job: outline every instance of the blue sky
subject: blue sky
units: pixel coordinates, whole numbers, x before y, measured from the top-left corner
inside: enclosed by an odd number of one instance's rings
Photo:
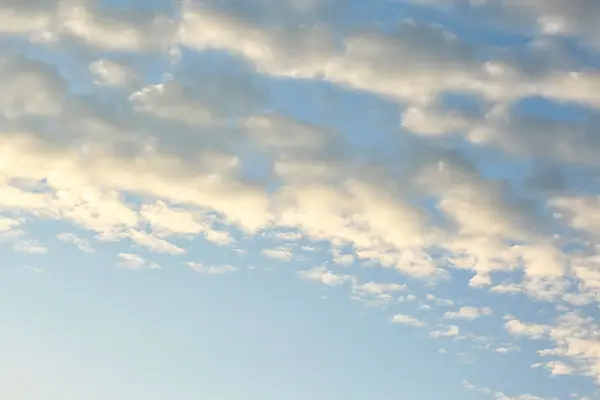
[[[599,6],[590,0],[374,0],[150,0],[0,0],[0,294],[0,398],[9,400],[138,399],[278,400],[282,399],[467,400],[591,400],[600,395],[600,329],[597,322],[600,281],[600,142],[595,128],[600,117]]]

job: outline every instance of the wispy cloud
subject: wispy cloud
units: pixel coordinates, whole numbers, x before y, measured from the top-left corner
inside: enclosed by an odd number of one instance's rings
[[[34,240],[25,240],[16,242],[13,246],[13,249],[18,252],[34,254],[44,254],[48,252],[48,248],[44,245]]]
[[[233,273],[237,271],[236,267],[230,265],[212,266],[206,266],[200,263],[194,262],[188,262],[187,265],[190,268],[195,271],[203,274],[214,275],[222,275],[229,274]]]
[[[133,270],[137,270],[145,268],[152,269],[159,269],[161,268],[158,264],[148,261],[139,255],[134,253],[119,253],[117,266],[121,268]]]
[[[401,314],[397,314],[392,317],[390,321],[395,324],[407,325],[409,326],[418,327],[422,327],[426,325],[424,322],[414,317],[407,315]]]
[[[279,261],[284,262],[289,262],[293,259],[294,255],[290,249],[284,248],[276,248],[272,249],[265,249],[261,250],[261,254],[268,258]]]
[[[61,233],[56,236],[56,238],[65,243],[74,244],[80,251],[91,253],[95,252],[88,242],[76,235],[72,233]]]

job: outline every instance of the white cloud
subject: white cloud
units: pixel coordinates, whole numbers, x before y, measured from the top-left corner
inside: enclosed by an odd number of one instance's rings
[[[502,392],[497,391],[493,391],[486,387],[480,387],[473,384],[467,381],[463,381],[463,386],[466,390],[484,394],[486,395],[493,396],[497,400],[551,400],[529,394],[516,395],[512,396],[506,394]]]
[[[408,302],[408,303],[413,302],[417,300],[417,298],[416,296],[412,294],[409,294],[405,296],[400,296],[398,297],[398,301],[399,303],[403,303]]]
[[[23,233],[19,228],[21,225],[21,221],[12,218],[0,216],[0,237],[9,237],[19,236]]]
[[[56,236],[61,242],[68,243],[75,245],[79,250],[90,253],[95,252],[88,242],[76,235],[72,233],[61,233]]]
[[[163,201],[158,200],[153,204],[143,204],[139,213],[141,218],[149,223],[153,233],[159,237],[168,237],[174,235],[178,235],[186,237],[191,237],[202,234],[206,240],[219,245],[231,244],[235,241],[229,232],[213,228],[213,221],[209,218],[200,210],[195,210],[182,207],[172,207],[168,205]]]
[[[48,252],[48,248],[44,245],[34,240],[25,240],[16,242],[13,246],[13,249],[18,252],[34,254],[44,254]]]
[[[272,249],[265,249],[261,250],[261,254],[268,258],[279,261],[284,262],[289,262],[293,259],[294,255],[289,249],[283,248],[276,248]]]
[[[534,368],[538,368],[542,367],[548,369],[552,375],[572,375],[575,370],[574,368],[562,362],[558,361],[552,361],[545,363],[537,363],[532,366]]]
[[[276,239],[284,241],[298,241],[304,238],[301,232],[277,232],[272,235],[276,238]]]
[[[488,286],[492,283],[491,279],[489,275],[477,274],[476,273],[469,281],[469,286],[477,288]]]
[[[128,230],[117,235],[118,239],[128,238],[135,244],[145,247],[154,252],[159,253],[165,253],[173,255],[178,255],[186,253],[186,250],[158,237],[139,230]]]
[[[406,290],[406,285],[403,285],[395,283],[381,283],[370,281],[363,283],[359,283],[355,282],[352,288],[352,297],[363,301],[370,305],[381,306],[385,306],[392,302],[395,295],[402,291]]]
[[[217,49],[230,52],[250,60],[260,72],[274,76],[307,79],[322,79],[349,88],[368,91],[402,101],[414,102],[419,107],[434,101],[438,92],[471,92],[491,101],[510,102],[519,98],[539,95],[563,101],[572,101],[598,107],[600,103],[597,87],[600,81],[597,73],[589,71],[574,75],[567,71],[527,74],[519,64],[511,65],[501,59],[478,60],[475,55],[484,50],[468,46],[451,33],[437,26],[419,25],[411,21],[402,23],[393,35],[384,35],[373,30],[349,36],[337,43],[332,32],[325,28],[306,27],[294,29],[269,30],[242,18],[203,6],[195,6],[189,1],[183,9],[178,38],[182,44],[200,51]],[[457,130],[469,123],[460,116],[419,117],[420,109],[415,108],[407,114],[410,126],[427,124],[427,128],[419,130],[438,134],[441,130]]]
[[[200,273],[210,275],[224,275],[233,273],[237,271],[236,267],[230,265],[214,266],[205,266],[204,264],[195,262],[187,262],[187,266],[193,270]]]
[[[434,304],[438,306],[447,307],[454,305],[454,301],[444,298],[440,298],[430,293],[425,296],[425,300]]]
[[[534,324],[529,324],[523,323],[518,320],[510,320],[505,323],[505,329],[511,334],[515,336],[522,336],[531,338],[536,339],[542,338],[549,331],[549,327],[544,325]]]
[[[404,203],[401,196],[393,196],[392,191],[379,188],[372,184],[356,180],[347,180],[343,188],[337,189],[321,185],[289,186],[282,188],[275,196],[276,210],[275,217],[283,226],[295,226],[303,230],[311,238],[315,240],[327,239],[344,244],[354,244],[356,256],[359,260],[375,261],[413,276],[430,277],[440,273],[436,262],[421,248],[436,237],[436,231],[428,232],[425,223],[424,211]],[[346,215],[354,215],[350,221]]]
[[[594,237],[600,237],[600,196],[587,196],[585,197],[557,197],[549,200],[549,204],[552,208],[561,214],[568,222],[572,228],[586,233]]]
[[[12,206],[54,218],[61,217],[102,234],[109,233],[124,238],[132,235],[125,232],[138,232],[140,223],[152,218],[159,232],[178,228],[161,226],[148,213],[159,210],[144,208],[139,212],[122,200],[124,192],[146,196],[155,196],[163,200],[221,212],[227,219],[249,231],[256,231],[272,224],[301,229],[309,239],[333,241],[354,246],[357,260],[370,263],[375,262],[411,275],[426,278],[444,276],[439,263],[428,254],[427,247],[440,244],[455,255],[480,260],[473,268],[480,274],[513,266],[519,257],[528,261],[526,270],[531,274],[562,274],[564,269],[559,252],[544,242],[509,249],[499,241],[505,238],[531,238],[532,234],[521,223],[523,213],[515,212],[511,204],[498,203],[494,198],[498,190],[482,181],[450,182],[439,207],[461,227],[461,235],[450,235],[432,226],[426,212],[405,200],[402,187],[385,187],[382,181],[354,177],[334,186],[326,185],[290,184],[274,192],[271,199],[263,188],[248,184],[234,177],[239,159],[213,152],[203,152],[202,164],[189,164],[166,153],[158,152],[152,142],[142,151],[137,152],[138,158],[119,158],[109,146],[118,146],[109,142],[106,150],[92,142],[81,155],[65,149],[55,149],[53,155],[62,169],[53,168],[43,143],[35,137],[21,136],[18,141],[8,136],[4,143],[8,159],[16,159],[18,154],[26,153],[27,171],[8,171],[12,175],[37,179],[46,178],[46,171],[53,171],[47,185],[60,194],[59,202],[51,192],[30,194],[11,188],[5,190],[13,197]],[[270,116],[250,119],[254,138],[263,128],[266,145],[316,150],[312,143],[320,137],[314,127],[306,127],[287,119]],[[226,232],[211,230],[209,226],[186,226],[185,231],[202,229],[207,239],[219,243],[226,243],[232,240]],[[182,252],[163,240],[134,234],[136,240],[171,253]],[[277,132],[291,127],[307,139],[277,138]],[[474,203],[469,200],[475,198],[471,183],[491,194]],[[175,115],[147,109],[161,120],[181,119]],[[86,182],[87,189],[73,190],[70,182]],[[351,254],[333,260],[349,264]],[[204,172],[193,174],[187,167],[199,168]],[[494,261],[499,253],[504,254],[504,260]],[[177,99],[187,105],[188,98],[181,97]],[[170,106],[177,101],[167,101],[164,106]],[[186,111],[182,115],[199,115]],[[483,232],[493,237],[482,237]]]
[[[6,57],[0,60],[0,118],[0,236],[15,239],[29,220],[63,221],[92,233],[100,240],[125,240],[166,257],[185,254],[188,240],[200,236],[218,246],[244,241],[256,233],[287,242],[282,246],[261,251],[265,257],[287,262],[293,260],[297,247],[307,251],[331,248],[331,265],[384,267],[432,285],[439,279],[451,277],[451,268],[470,272],[469,286],[501,295],[520,292],[514,301],[552,301],[561,312],[600,300],[600,248],[595,244],[600,236],[600,202],[584,189],[569,193],[581,171],[576,168],[560,191],[531,193],[522,183],[523,161],[538,160],[597,172],[599,147],[595,132],[600,101],[600,73],[560,49],[552,35],[580,35],[586,43],[600,37],[597,25],[600,8],[580,0],[565,5],[557,1],[495,1],[501,19],[510,16],[529,23],[543,36],[518,49],[466,44],[447,28],[405,21],[390,34],[376,28],[340,33],[334,24],[261,25],[241,11],[234,13],[185,0],[173,16],[130,13],[89,0],[63,1],[6,0],[0,6],[0,32],[25,36],[46,49],[60,49],[84,63],[71,71],[61,60],[52,65],[31,59]],[[222,78],[221,72],[201,77],[180,64],[157,79],[116,61],[153,53],[165,59],[179,52],[183,63],[187,55],[177,45],[198,51],[219,50],[239,57],[263,77],[324,81],[342,88],[372,93],[401,108],[398,132],[370,154],[342,131],[299,119],[266,109],[278,108],[250,90],[245,96],[242,82]],[[504,329],[514,337],[548,340],[554,346],[539,355],[562,359],[538,363],[555,375],[583,373],[599,380],[600,372],[595,325],[589,320],[571,315],[554,322],[525,323],[511,317]],[[397,296],[405,287],[388,278],[377,282],[361,278],[372,271],[360,269],[356,276],[334,272],[323,266],[297,272],[299,277],[331,286],[347,286],[350,296],[375,305],[416,301],[415,295]],[[558,121],[555,115],[534,118],[519,113],[520,101],[540,97],[557,105],[569,103],[586,107],[591,116],[585,121]],[[295,9],[301,19],[322,8],[314,2],[264,0],[272,13]],[[482,106],[478,113],[470,113],[447,106],[443,96],[459,93],[472,97]],[[133,269],[160,267],[134,253],[119,253],[119,267]],[[443,317],[472,320],[493,314],[490,308],[463,307]],[[205,274],[234,273],[236,267],[188,263],[188,267]],[[432,337],[476,338],[449,324],[431,332]],[[95,79],[97,92],[80,95],[77,70]],[[58,234],[57,239],[89,252],[92,246],[74,234]],[[11,242],[17,251],[46,252],[43,243]],[[420,307],[451,307],[454,301],[430,295]],[[391,322],[422,327],[423,321],[398,313]],[[439,151],[453,135],[465,154]],[[500,168],[507,158],[521,169],[517,175]],[[483,342],[501,354],[514,348]],[[448,6],[449,2],[427,0],[427,5]],[[485,13],[486,2],[469,2]],[[508,395],[490,391],[499,400],[511,399]],[[219,78],[228,84],[211,86]]]
[[[118,253],[118,259],[117,266],[124,269],[137,270],[145,268],[154,269],[159,269],[161,268],[158,264],[148,261],[139,255],[134,253]]]
[[[545,358],[552,357],[551,361],[537,363],[549,369],[552,374],[561,375],[579,373],[593,378],[596,382],[600,382],[600,339],[598,335],[600,328],[594,323],[592,318],[573,312],[567,312],[548,325],[529,324],[516,320],[508,321],[505,325],[508,332],[515,336],[522,336],[534,340],[541,339],[552,342],[555,346],[538,351],[538,355]]]
[[[176,24],[164,15],[146,16],[140,13],[134,14],[121,11],[115,7],[106,7],[92,0],[5,0],[0,6],[0,32],[15,35],[23,35],[35,42],[50,42],[62,40],[75,40],[98,50],[121,51],[166,51],[173,41],[176,28]]]
[[[392,317],[390,321],[395,324],[399,324],[404,325],[416,327],[422,327],[426,325],[424,322],[414,317],[407,315],[401,314],[397,314]]]
[[[489,316],[493,314],[492,308],[486,307],[480,308],[467,306],[466,307],[462,307],[456,312],[447,312],[444,314],[444,318],[449,319],[459,319],[474,320],[482,316]]]
[[[149,223],[154,233],[160,236],[181,235],[195,235],[201,232],[205,228],[196,215],[184,209],[174,209],[170,207],[163,201],[158,200],[153,204],[143,204],[139,213],[142,219]]]
[[[299,277],[303,279],[314,281],[324,284],[328,286],[341,286],[345,284],[354,282],[356,278],[350,275],[340,274],[336,274],[326,268],[324,266],[320,267],[316,267],[308,270],[303,270],[298,272]]]
[[[430,337],[436,339],[443,337],[454,337],[458,336],[460,332],[460,328],[458,326],[454,325],[448,325],[443,328],[444,329],[431,331],[430,333]]]
[[[130,99],[136,111],[145,114],[149,114],[162,119],[194,125],[201,125],[214,122],[217,117],[214,112],[206,105],[195,99],[187,94],[182,86],[173,81],[166,81],[168,82],[146,87],[132,94]],[[235,165],[236,160],[233,159],[229,161]]]
[[[346,254],[342,253],[339,249],[332,249],[332,261],[337,264],[340,265],[344,266],[348,266],[352,265],[355,261],[355,257],[351,254]]]
[[[89,69],[96,79],[93,83],[103,86],[123,86],[129,83],[136,77],[134,73],[130,68],[110,60],[102,59],[93,62],[89,64]]]
[[[516,346],[512,346],[510,347],[499,347],[494,349],[495,352],[502,354],[506,354],[510,352],[516,352],[520,351],[520,348]]]
[[[24,265],[26,266],[21,267],[25,270],[33,272],[39,274],[48,274],[48,272],[46,269],[39,267],[32,267],[28,265]]]

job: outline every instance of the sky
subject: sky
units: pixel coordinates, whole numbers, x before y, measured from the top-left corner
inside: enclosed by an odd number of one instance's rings
[[[600,134],[600,2],[593,0],[29,0],[0,0],[0,398],[8,400],[307,400],[591,400],[600,398]]]

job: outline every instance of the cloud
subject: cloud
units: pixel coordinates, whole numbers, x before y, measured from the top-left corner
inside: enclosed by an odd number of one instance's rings
[[[394,324],[398,324],[416,327],[422,327],[426,325],[424,322],[414,317],[407,315],[401,314],[397,314],[392,317],[390,321]]]
[[[284,262],[289,262],[293,259],[294,255],[289,249],[283,248],[277,248],[273,249],[265,249],[261,250],[261,254],[268,258],[279,261]]]
[[[213,221],[200,210],[192,210],[180,207],[176,208],[171,207],[163,201],[159,200],[152,204],[143,204],[139,213],[141,218],[149,223],[153,233],[159,237],[168,237],[174,235],[178,235],[186,237],[201,234],[209,241],[216,244],[221,245],[231,244],[235,241],[229,232],[220,230],[214,229],[213,225]]]
[[[425,300],[438,306],[444,307],[448,307],[454,305],[454,301],[450,299],[440,298],[430,293],[425,296]]]
[[[510,346],[512,347],[500,347],[493,350],[496,352],[502,354],[506,354],[513,351],[517,351],[518,352],[520,350],[519,347],[515,346]]]
[[[572,197],[556,197],[549,200],[549,205],[563,218],[567,221],[569,226],[574,229],[582,232],[592,237],[600,237],[600,229],[597,224],[600,220],[600,197],[596,196]]]
[[[455,337],[460,334],[460,329],[458,326],[454,325],[449,325],[444,327],[444,329],[431,331],[430,333],[430,337],[434,339],[437,339],[443,337]]]
[[[550,400],[544,398],[529,394],[516,395],[512,396],[506,394],[502,392],[496,391],[495,392],[490,389],[486,387],[480,387],[473,384],[467,381],[463,381],[463,386],[466,390],[475,392],[480,393],[491,396],[497,400]]]
[[[18,252],[34,254],[44,254],[48,252],[48,248],[44,245],[34,240],[25,240],[16,242],[13,246],[13,249]]]
[[[0,114],[7,118],[12,119],[28,116],[44,116],[49,117],[58,115],[62,112],[65,87],[65,83],[54,66],[30,60],[23,57],[6,57],[2,55],[0,59],[0,75],[5,83],[0,98]]]
[[[394,295],[406,290],[406,285],[403,285],[395,283],[381,283],[370,281],[363,283],[359,283],[355,282],[352,288],[352,293],[351,297],[363,301],[369,305],[380,306],[386,306],[394,300]]]
[[[574,312],[567,312],[556,319],[553,323],[546,325],[524,323],[518,320],[510,320],[505,324],[505,328],[510,334],[535,340],[544,340],[549,341],[555,345],[537,352],[540,357],[551,357],[555,359],[536,364],[533,366],[542,366],[550,370],[553,375],[565,375],[580,373],[592,377],[597,383],[600,379],[600,359],[598,352],[600,341],[597,336],[598,326],[593,323],[593,319]],[[567,363],[556,359],[560,358],[570,361]]]
[[[340,265],[344,266],[348,266],[352,265],[355,261],[355,257],[351,254],[346,254],[342,253],[339,249],[332,249],[332,261],[337,264]]]
[[[584,0],[576,0],[567,8],[564,3],[555,0],[547,1],[535,0],[527,3],[523,3],[513,0],[505,0],[503,3],[506,8],[507,15],[515,15],[529,21],[533,22],[540,33],[550,35],[581,36],[591,43],[600,37],[600,31],[595,23],[600,17],[600,8],[596,2]]]
[[[420,106],[433,103],[437,93],[452,92],[470,92],[491,101],[510,102],[523,97],[543,96],[561,101],[572,101],[598,107],[600,97],[591,88],[597,86],[598,76],[595,72],[551,71],[535,71],[543,73],[531,74],[521,65],[506,58],[481,60],[476,57],[487,50],[467,45],[450,32],[438,26],[420,25],[410,21],[403,22],[394,34],[385,35],[373,30],[352,35],[336,41],[331,29],[308,26],[297,29],[268,30],[248,19],[218,11],[206,6],[195,6],[189,1],[184,7],[178,37],[181,44],[200,51],[215,49],[226,51],[247,59],[255,65],[258,71],[272,76],[302,79],[322,79],[347,88],[362,90],[399,100],[415,103]],[[433,123],[430,118],[419,118],[420,109],[414,108],[406,115],[436,127],[434,131],[450,127],[454,129],[466,127],[460,117],[445,117]]]
[[[224,275],[233,273],[237,271],[236,267],[230,265],[214,266],[206,266],[201,263],[193,262],[187,262],[187,266],[193,270],[200,273],[210,275]]]
[[[143,204],[139,213],[141,218],[148,222],[154,233],[160,236],[181,235],[195,235],[203,231],[204,227],[195,214],[184,209],[174,209],[170,207],[163,201],[159,200],[152,204]]]
[[[444,11],[455,22],[445,27],[406,19],[394,27],[336,25],[337,1],[255,0],[236,8],[229,2],[174,2],[168,12],[143,13],[88,0],[65,1],[9,0],[0,4],[0,40],[17,43],[25,56],[0,55],[0,237],[17,251],[46,252],[36,223],[65,223],[62,229],[146,251],[143,257],[123,248],[117,256],[118,266],[129,269],[160,268],[151,258],[193,257],[195,239],[242,254],[249,243],[277,240],[277,244],[257,243],[264,257],[296,265],[293,261],[331,262],[320,267],[293,271],[303,279],[347,290],[349,297],[373,306],[392,307],[395,303],[427,309],[446,308],[431,338],[472,339],[481,348],[507,354],[514,346],[464,332],[447,319],[474,320],[482,316],[493,317],[491,308],[464,307],[449,312],[449,307],[466,302],[461,291],[449,300],[417,291],[424,285],[432,292],[444,279],[493,301],[509,294],[518,308],[530,301],[546,302],[564,314],[555,321],[539,315],[532,324],[511,316],[503,325],[510,337],[550,343],[535,362],[555,375],[582,374],[597,380],[600,375],[595,324],[583,314],[571,312],[599,302],[600,269],[598,177],[600,144],[596,134],[600,105],[600,73],[593,67],[600,9],[589,1],[529,1],[412,1]],[[459,21],[476,16],[482,24],[502,23],[497,35],[512,42],[500,45],[485,34],[465,41]],[[201,261],[185,264],[199,273],[219,275],[237,271],[232,265],[213,266]],[[64,232],[55,238],[90,252],[94,243]],[[424,327],[424,321],[398,313],[391,322]],[[380,127],[370,123],[390,107],[394,115]],[[496,399],[535,399],[526,395],[513,397],[486,389]],[[278,97],[289,88],[294,90],[293,105]],[[327,91],[326,111],[314,100]],[[520,44],[512,40],[514,32],[528,34]]]
[[[593,41],[600,36],[600,31],[595,23],[600,16],[600,9],[596,2],[587,0],[575,0],[567,5],[559,0],[552,0],[548,1],[536,0],[525,2],[514,0],[501,0],[497,1],[483,0],[407,0],[413,3],[458,12],[467,9],[471,11],[478,11],[478,15],[482,23],[491,23],[504,29],[510,29],[516,32],[522,32],[552,36],[582,37],[588,45],[593,45]]]
[[[146,248],[153,252],[175,255],[185,254],[186,250],[177,246],[170,242],[154,235],[146,232],[134,229],[127,230],[117,233],[108,233],[104,232],[97,236],[100,241],[109,242],[118,241],[124,239],[130,239],[132,243]]]
[[[22,267],[24,270],[30,271],[37,274],[48,274],[48,272],[46,269],[38,267],[32,267],[28,265],[26,265]]]
[[[449,319],[460,319],[473,320],[477,319],[482,316],[491,316],[493,313],[492,309],[488,307],[479,308],[475,307],[465,306],[467,307],[462,307],[456,312],[447,312],[444,314],[444,318]]]
[[[354,246],[354,253],[335,260],[349,264],[351,257],[362,262],[375,262],[411,275],[425,278],[445,276],[438,263],[429,253],[429,247],[442,245],[455,260],[476,258],[481,261],[473,267],[480,277],[493,271],[505,269],[519,258],[530,260],[525,269],[532,274],[561,274],[564,268],[560,252],[537,238],[524,217],[529,210],[517,202],[498,200],[499,188],[473,174],[463,183],[451,176],[445,184],[439,204],[440,209],[459,226],[460,236],[435,228],[424,209],[406,200],[403,187],[383,184],[385,177],[375,180],[360,176],[351,176],[333,184],[309,185],[305,168],[302,175],[285,173],[288,184],[275,191],[269,199],[265,188],[242,181],[237,175],[242,164],[238,156],[206,149],[199,141],[201,162],[176,158],[160,143],[140,136],[142,142],[132,149],[137,158],[118,156],[124,147],[116,138],[86,144],[81,155],[59,147],[54,150],[56,159],[69,160],[47,183],[51,190],[61,190],[61,202],[52,199],[52,192],[32,195],[11,189],[13,195],[30,203],[29,211],[64,218],[102,234],[108,233],[125,238],[130,236],[160,251],[182,252],[163,240],[137,233],[142,222],[150,219],[149,213],[159,211],[146,206],[139,212],[122,201],[123,192],[159,197],[162,201],[185,203],[187,207],[215,210],[243,229],[254,232],[272,224],[298,228],[313,240],[329,240]],[[323,129],[274,114],[248,117],[244,121],[248,137],[263,147],[315,155],[329,141],[339,140],[338,136]],[[173,78],[161,84],[146,87],[130,98],[137,113],[151,115],[162,123],[215,124],[213,109],[196,100]],[[43,165],[49,159],[45,149],[46,144],[34,135],[8,136],[5,143],[8,152],[29,154],[27,178],[46,179],[44,172],[53,168]],[[207,239],[224,245],[232,240],[225,231],[216,231],[205,225],[201,228]],[[69,180],[87,182],[86,200],[69,188],[64,187]],[[535,240],[535,244],[508,248],[500,241],[509,238]],[[490,194],[474,202],[473,183]],[[401,29],[416,29],[424,35],[433,35],[429,40],[440,40],[438,31],[429,32],[410,26]],[[65,89],[59,85],[45,91],[64,97]],[[449,178],[428,176],[420,174],[421,182]],[[278,160],[275,169],[281,172],[282,165],[291,165],[289,160]],[[104,128],[113,121],[96,121],[93,126]],[[505,254],[504,260],[491,262],[499,252]],[[148,128],[140,122],[134,131]],[[140,121],[134,113],[129,123]],[[447,160],[444,164],[445,171],[452,168]],[[99,208],[115,210],[108,215]],[[327,179],[336,178],[340,170],[336,172]],[[10,171],[19,177],[24,172]],[[294,133],[286,136],[280,134],[286,131]],[[188,120],[201,115],[201,120]],[[77,121],[80,116],[69,116]],[[354,216],[349,224],[348,215]],[[332,154],[324,153],[317,158]]]
[[[355,277],[350,275],[340,274],[336,274],[326,268],[323,266],[321,267],[317,267],[307,270],[303,270],[298,272],[298,276],[303,279],[318,282],[328,286],[341,286],[347,283],[355,281]]]
[[[22,233],[19,228],[21,224],[21,221],[11,218],[0,216],[0,237],[4,238],[8,238],[16,236],[20,236]]]
[[[537,368],[541,367],[546,368],[550,371],[551,375],[572,375],[575,370],[574,368],[564,363],[557,361],[554,361],[546,363],[537,363],[532,366],[533,368]]]
[[[522,336],[531,338],[536,339],[542,338],[549,331],[549,327],[543,325],[522,323],[521,321],[517,320],[510,320],[505,323],[505,329],[511,334],[515,336]]]
[[[144,268],[153,269],[158,269],[162,268],[158,264],[148,261],[139,255],[134,253],[118,253],[118,259],[117,266],[124,269],[135,270],[146,269]]]
[[[103,86],[123,86],[135,79],[135,73],[129,68],[116,62],[110,60],[100,59],[89,64],[89,70],[94,75],[95,79],[94,83]]]
[[[75,245],[80,251],[91,253],[96,251],[91,247],[89,243],[78,236],[72,233],[61,233],[56,235],[57,239],[65,243],[69,243]]]
[[[166,81],[168,82],[146,87],[132,94],[129,99],[137,112],[153,116],[157,118],[169,120],[186,124],[193,126],[208,124],[214,121],[216,117],[215,112],[206,105],[187,94],[184,88],[176,82],[172,81]],[[235,162],[234,158],[231,162]]]
[[[23,1],[15,0],[9,0],[0,6],[0,14],[3,18],[0,30],[5,33],[16,35],[25,35],[34,41],[76,40],[86,45],[102,50],[125,51],[156,51],[163,50],[169,47],[173,39],[175,31],[175,24],[163,16],[153,16],[147,17],[142,14],[119,11],[114,7],[106,7],[89,0],[51,0],[47,1],[27,0]]]
[[[276,239],[284,241],[298,241],[302,239],[303,237],[302,233],[298,232],[277,232],[272,235],[276,238]]]
[[[277,205],[276,219],[284,226],[296,226],[306,232],[307,236],[315,240],[327,239],[354,245],[356,257],[360,260],[371,260],[413,276],[430,277],[440,273],[436,263],[422,247],[434,239],[437,232],[427,232],[424,212],[405,203],[400,196],[394,196],[394,187],[387,190],[359,180],[348,180],[342,188],[336,189],[322,185],[300,186],[290,186],[282,188],[275,198]],[[354,215],[355,219],[348,221],[345,215]]]

